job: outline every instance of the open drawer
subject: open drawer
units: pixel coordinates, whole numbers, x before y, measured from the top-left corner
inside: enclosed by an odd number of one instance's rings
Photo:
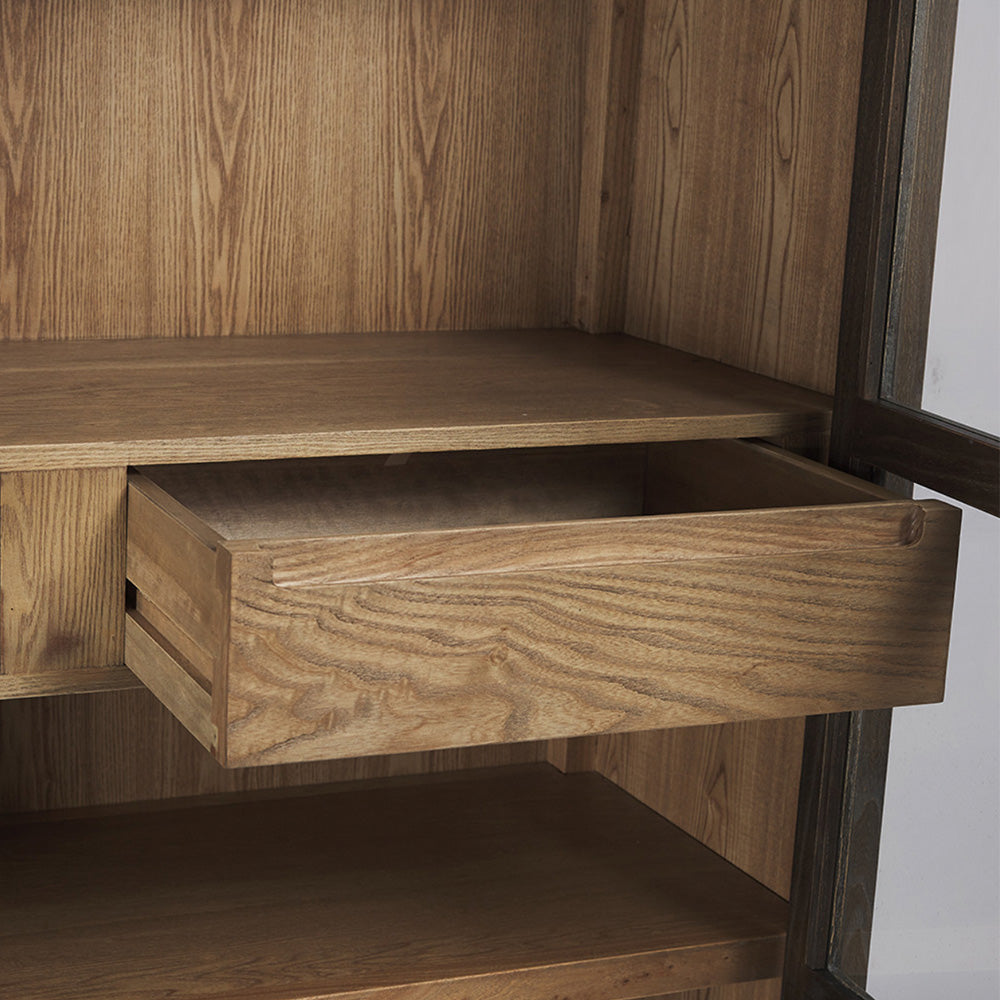
[[[430,454],[157,467],[130,476],[127,573],[133,589],[125,661],[161,700],[227,767],[637,730],[927,702],[942,698],[960,513],[943,503],[908,501],[769,446],[736,441]]]

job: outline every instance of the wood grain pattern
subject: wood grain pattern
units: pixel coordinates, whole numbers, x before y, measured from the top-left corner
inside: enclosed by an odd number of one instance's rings
[[[780,1000],[782,983],[780,979],[771,979],[757,982],[714,986],[706,989],[690,991],[649,999],[650,1000]]]
[[[180,467],[160,466],[132,479],[129,491],[128,578],[137,589],[136,608],[182,656],[185,662],[210,688],[222,663],[229,628],[230,555],[239,545],[219,545],[226,538],[290,538],[293,556],[314,536],[345,534],[341,540],[350,543],[356,531],[408,531],[431,537],[436,562],[448,556],[428,528],[601,517],[641,511],[645,450],[642,445],[622,448],[570,449],[438,454],[269,463],[230,463]],[[332,553],[327,549],[319,553],[328,574]],[[393,534],[389,540],[390,555],[400,548]],[[494,542],[486,554],[489,567],[497,549]]]
[[[541,449],[155,467],[131,480],[129,577],[145,595],[181,589],[186,603],[162,608],[209,650],[219,634],[217,587],[211,575],[215,550],[223,540],[229,552],[265,549],[271,556],[277,586],[310,586],[391,578],[411,578],[697,558],[728,557],[909,543],[922,530],[922,510],[876,487],[765,445],[725,441],[565,449]],[[701,512],[744,511],[739,516],[706,519]],[[654,514],[697,511],[696,516],[662,519]],[[188,579],[204,581],[206,590],[190,590]]]
[[[0,13],[0,339],[374,330],[397,325],[536,326],[566,322],[619,326],[626,254],[615,241],[633,225],[630,330],[828,390],[832,385],[831,317],[837,311],[838,227],[846,189],[839,166],[851,144],[844,116],[860,5],[650,2],[650,23],[663,33],[641,63],[644,81],[670,80],[664,130],[647,88],[636,207],[623,196],[631,113],[613,114],[640,60],[615,55],[616,36],[597,37],[591,23],[642,17],[643,4],[493,3],[370,3],[149,3],[127,8],[100,0],[9,1]],[[0,734],[17,766],[0,776],[16,803],[121,795],[140,798],[268,778],[213,771],[143,693],[0,706]],[[702,769],[687,781],[675,770],[668,808],[699,812],[703,793],[726,822],[722,849],[745,857],[750,870],[780,870],[793,826],[781,808],[788,786],[758,782],[731,765],[724,784],[707,780],[727,759],[729,743],[704,735]],[[653,789],[647,800],[667,809],[656,777],[668,763],[636,751],[649,745],[669,755],[674,744],[644,734],[603,744],[623,748],[622,781]],[[741,752],[787,778],[798,752],[794,740],[769,742],[774,725],[739,726]],[[603,97],[591,54],[610,41],[604,177],[587,142]],[[588,260],[604,267],[602,299],[584,297]],[[711,991],[716,996],[760,997],[751,987]],[[228,457],[216,441],[197,452],[202,459]],[[102,401],[104,411],[137,404],[134,398]],[[41,390],[30,398],[36,415],[48,410]],[[171,460],[157,444],[142,460]],[[283,404],[251,385],[266,407]],[[576,391],[614,394],[597,382]],[[817,16],[832,25],[816,41]],[[684,194],[699,192],[686,216]]]
[[[54,473],[41,472],[5,473],[0,478],[0,670],[4,676],[47,675],[80,667],[118,666],[122,663],[125,572],[124,531],[125,509],[125,469],[121,468]]]
[[[597,768],[621,786],[785,898],[789,895],[804,720],[793,718],[608,736],[556,742],[568,745],[574,770]],[[781,979],[751,984],[720,986],[671,996],[670,1000],[779,1000],[782,989]]]
[[[207,537],[206,527],[226,540],[289,539],[407,533],[557,521],[587,520],[642,514],[646,445],[570,448],[459,452],[176,466],[142,467],[133,479],[136,503],[155,494],[157,504],[182,524],[187,516],[193,530]]]
[[[533,739],[791,715],[940,699],[952,592],[949,574],[956,526],[948,508],[929,512],[924,538],[913,546],[748,559],[740,563],[726,559],[610,567],[383,582],[339,587],[276,588],[266,553],[235,553],[226,742],[219,754],[232,765]]]
[[[0,675],[0,700],[39,697],[43,696],[90,693],[135,689],[142,686],[132,671],[123,665],[99,667],[78,667],[53,673],[32,674]]]
[[[668,327],[669,315],[663,315],[665,301],[669,303],[671,287],[660,288],[661,281],[673,282],[674,256],[684,252],[677,238],[679,206],[689,131],[685,120],[691,113],[691,74],[688,29],[688,4],[680,0],[659,3],[653,0],[645,5],[638,112],[637,139],[633,182],[636,213],[631,234],[626,327],[646,336]]]
[[[170,643],[182,652],[187,662],[208,688],[213,683],[216,666],[226,639],[228,616],[228,584],[220,575],[220,536],[151,483],[146,492],[128,489],[128,550],[126,564],[127,578],[139,591],[136,600],[140,613],[166,635]]]
[[[636,118],[642,36],[644,0],[614,3],[592,0],[588,4],[585,104],[584,108],[579,225],[577,239],[576,284],[573,324],[581,329],[596,332],[618,331],[624,328]]]
[[[746,722],[604,737],[592,741],[588,763],[698,839],[787,899],[790,889],[792,855],[804,720],[793,718]]]
[[[626,331],[826,391],[833,389],[865,4],[761,4],[743,0],[721,4],[694,4],[679,0],[647,0],[637,136]],[[700,836],[710,837],[706,801],[716,829],[727,831],[714,845],[758,878],[786,892],[790,879],[797,779],[802,749],[801,728],[782,720],[721,727],[722,739],[713,728],[603,737],[594,742],[601,769]],[[756,762],[758,773],[736,766],[737,755]],[[685,770],[692,754],[703,762],[696,773]],[[779,996],[780,986],[761,987],[769,999]],[[727,993],[711,990],[712,1000]]]
[[[808,0],[785,0],[763,9],[751,0],[696,5],[679,0],[649,0],[646,5],[629,280],[628,332],[822,390],[832,390],[845,245],[865,5],[858,0],[836,6]]]
[[[0,701],[0,759],[18,764],[0,768],[0,812],[16,813],[235,793],[252,797],[272,789],[445,772],[543,761],[544,745],[538,743],[466,748],[429,753],[403,754],[243,769],[224,769],[146,689],[87,695]]]
[[[52,468],[101,463],[168,463],[397,452],[518,447],[766,435],[824,427],[829,416],[826,397],[628,337],[553,331],[399,334],[180,341],[0,345],[0,468]]]
[[[193,635],[209,653],[200,673],[213,687],[220,759],[232,765],[542,739],[930,700],[940,696],[950,603],[957,512],[943,505],[872,499],[885,494],[765,446],[722,448],[747,480],[751,499],[761,500],[754,476],[792,483],[788,494],[813,505],[824,497],[868,501],[844,505],[469,527],[469,513],[482,515],[480,491],[497,470],[528,491],[509,508],[517,516],[543,519],[552,507],[534,500],[568,469],[595,474],[571,500],[581,514],[593,495],[606,515],[609,501],[643,510],[633,486],[621,496],[601,488],[600,475],[617,480],[617,450],[562,454],[547,472],[546,453],[471,453],[467,472],[458,453],[426,456],[412,466],[361,461],[364,482],[345,492],[334,463],[322,463],[318,479],[303,463],[278,464],[261,490],[246,487],[246,469],[219,466],[193,471],[191,483],[169,466],[158,470],[193,510],[141,475],[132,479],[132,578],[168,643],[184,651]],[[381,511],[388,492],[391,517],[414,517],[407,503],[448,490],[449,481],[458,484],[446,511],[436,511],[433,528],[376,535],[295,538],[285,528],[282,497],[297,495],[304,481],[314,506],[330,491],[333,506],[323,523],[327,531],[354,531],[359,510]],[[708,497],[716,499],[711,463],[702,465]],[[274,529],[275,539],[244,537],[252,527]],[[657,462],[669,467],[670,446],[653,450]],[[685,468],[696,461],[686,443],[678,447]],[[469,511],[461,505],[464,486],[472,489]],[[225,611],[203,621],[204,606]],[[217,533],[228,528],[240,537],[232,542]],[[723,493],[735,489],[722,468]],[[291,512],[291,527],[302,527],[301,513]]]
[[[217,743],[217,729],[212,720],[212,700],[211,691],[196,671],[184,662],[182,657],[148,621],[135,612],[130,612],[126,620],[126,654],[130,668],[149,690],[155,695],[202,745],[212,750]]]
[[[370,294],[384,288],[382,329],[442,329],[455,324],[448,317],[498,315],[501,325],[522,325],[525,315],[548,315],[551,322],[566,322],[567,245],[574,233],[579,173],[568,167],[579,163],[579,119],[581,108],[583,17],[580,4],[551,3],[484,4],[471,0],[463,3],[435,2],[413,4],[389,22],[386,91],[390,117],[382,131],[391,141],[389,183],[371,202],[388,210],[384,235],[387,281],[369,283]],[[521,303],[510,298],[510,290],[520,288],[526,297]],[[544,216],[555,224],[549,230],[537,224]],[[546,34],[544,28],[564,32],[561,38]],[[482,225],[485,218],[493,222],[493,232]],[[479,42],[471,59],[471,39]]]
[[[586,15],[577,0],[453,1],[310,2],[161,0],[127,7],[109,0],[10,0],[0,20],[0,129],[0,339],[109,338],[562,325],[571,319],[579,205]]]
[[[102,0],[38,4],[30,0],[11,0],[0,15],[0,339],[107,336],[148,327],[151,302],[148,287],[136,277],[147,274],[152,259],[162,251],[163,243],[149,237],[150,208],[144,158],[149,156],[150,108],[142,73],[156,57],[153,35],[136,17],[123,16],[120,5]]]
[[[697,514],[660,517],[611,518],[592,523],[553,524],[542,527],[506,526],[487,531],[454,530],[322,539],[303,539],[230,546],[232,553],[264,552],[271,561],[271,583],[280,588],[308,588],[392,580],[453,578],[488,573],[498,575],[605,566],[672,563],[695,559],[748,559],[782,553],[821,551],[847,546],[863,548],[906,544],[923,532],[924,513],[905,503],[739,513],[724,519]]]
[[[647,512],[669,513],[696,510],[734,510],[801,507],[881,501],[892,501],[901,499],[887,490],[768,444],[724,440],[720,441],[656,443],[650,446],[647,479]]]
[[[533,1000],[569,995],[582,1000],[625,1000],[663,991],[773,976],[780,967],[787,909],[782,900],[594,774],[565,777],[547,768],[338,791],[327,796],[0,827],[12,898],[0,924],[0,984],[23,999],[149,998],[192,994],[233,1000],[238,995],[285,1000],[291,997],[470,1000],[506,995]]]

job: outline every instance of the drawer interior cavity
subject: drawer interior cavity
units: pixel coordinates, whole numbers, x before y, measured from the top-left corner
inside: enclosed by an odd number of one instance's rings
[[[853,503],[889,498],[886,492],[766,445],[737,441],[697,441],[664,443],[346,457],[154,467],[141,471],[222,538],[233,540],[260,538],[278,539],[363,534],[375,534],[714,511]]]

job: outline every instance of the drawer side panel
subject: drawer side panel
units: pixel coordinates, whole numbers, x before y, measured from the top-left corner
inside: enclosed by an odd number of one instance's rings
[[[208,530],[200,531],[194,519],[175,516],[170,498],[139,476],[129,482],[129,501],[127,578],[138,590],[138,608],[185,657],[207,685],[214,683],[215,666],[221,654],[224,637],[226,611],[223,586],[219,579],[217,538]]]
[[[217,746],[217,730],[212,721],[212,695],[199,680],[189,664],[150,623],[134,612],[130,612],[126,620],[125,650],[129,667],[172,714],[208,749],[214,751]]]

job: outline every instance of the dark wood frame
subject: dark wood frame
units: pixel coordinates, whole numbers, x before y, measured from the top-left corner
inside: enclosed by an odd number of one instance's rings
[[[1000,511],[1000,440],[923,412],[920,405],[958,0],[870,0],[867,13],[830,464],[874,480],[899,477],[892,486],[906,488],[915,481],[997,515]],[[809,718],[806,728],[783,995],[787,1000],[864,1000],[891,719],[889,710]]]
[[[1000,514],[1000,439],[920,410],[932,282],[958,0],[887,0],[869,5],[856,147],[831,456],[833,463],[870,478],[879,469],[929,487],[994,514]]]

